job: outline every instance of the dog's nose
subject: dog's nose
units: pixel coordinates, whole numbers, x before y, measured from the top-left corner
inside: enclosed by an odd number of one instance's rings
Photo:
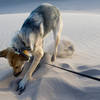
[[[20,72],[18,73],[13,73],[14,76],[17,77],[22,73]]]
[[[24,68],[24,66],[21,71],[17,73],[13,72],[13,75],[16,77],[18,77],[22,72]]]

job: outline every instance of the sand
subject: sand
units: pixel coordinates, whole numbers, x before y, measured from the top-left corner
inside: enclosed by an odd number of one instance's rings
[[[56,1],[50,0],[52,1],[48,1],[60,8],[63,19],[64,24],[63,31],[60,39],[64,39],[70,41],[74,45],[75,49],[73,56],[66,58],[57,58],[56,62],[53,64],[58,65],[64,68],[70,69],[78,72],[83,73],[100,78],[100,47],[99,43],[100,39],[100,33],[99,35],[100,30],[99,25],[100,27],[100,15],[99,13],[100,9],[99,4],[100,4],[99,0],[90,0],[92,1],[87,0],[81,1],[83,0],[76,0],[76,2],[73,0],[58,0],[60,1],[54,0]],[[33,77],[38,76],[39,76],[36,80],[32,81],[28,84],[26,89],[22,95],[17,95],[19,94],[15,91],[16,87],[16,80],[17,80],[12,74],[12,68],[8,65],[7,60],[6,60],[2,58],[0,60],[0,100],[99,100],[100,98],[100,82],[86,78],[55,68],[51,68],[50,66],[46,65],[40,65],[42,66],[36,73]],[[30,0],[28,3],[26,1],[19,1],[16,3],[11,2],[11,6],[9,6],[10,4],[6,2],[6,0],[2,1],[3,0],[0,1],[2,5],[0,11],[0,50],[1,50],[9,46],[12,38],[20,28],[24,21],[27,17],[28,16],[30,11],[43,2],[47,2],[44,0],[36,2],[34,2]],[[45,50],[49,48],[51,44],[52,39],[52,35],[50,33],[45,40]],[[46,61],[49,62],[50,58],[49,54]],[[20,5],[18,5],[19,3],[20,2]]]

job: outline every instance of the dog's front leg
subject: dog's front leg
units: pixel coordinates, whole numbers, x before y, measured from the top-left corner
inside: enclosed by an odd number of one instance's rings
[[[43,56],[44,52],[43,54],[43,50],[44,49],[40,48],[34,52],[34,59],[29,69],[22,80],[18,83],[17,92],[18,90],[20,95],[22,92],[23,92],[28,81],[32,79],[32,74],[35,70],[40,61]]]

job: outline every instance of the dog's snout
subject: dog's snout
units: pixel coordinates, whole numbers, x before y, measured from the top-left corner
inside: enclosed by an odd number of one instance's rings
[[[21,72],[15,73],[12,74],[16,77],[17,77],[21,74],[22,70]]]

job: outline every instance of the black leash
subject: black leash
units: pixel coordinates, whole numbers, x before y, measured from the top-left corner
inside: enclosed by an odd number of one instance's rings
[[[98,81],[100,81],[100,78],[95,77],[88,75],[84,74],[71,70],[60,67],[52,64],[44,63],[51,66],[52,66],[56,68],[58,68],[62,70],[70,72],[78,75],[92,79]]]

